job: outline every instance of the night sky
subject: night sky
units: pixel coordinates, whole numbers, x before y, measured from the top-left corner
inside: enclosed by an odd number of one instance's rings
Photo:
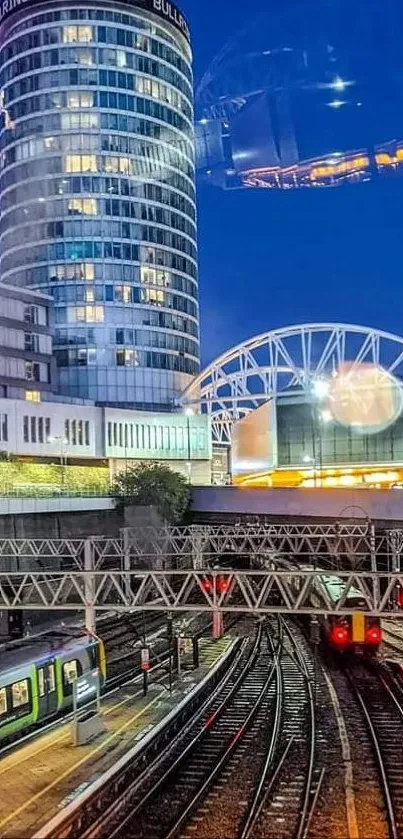
[[[403,334],[402,307],[403,291],[403,180],[395,179],[333,189],[282,191],[261,190],[223,191],[199,185],[199,232],[200,288],[203,365],[227,348],[252,335],[289,324],[318,321],[338,321],[363,324]],[[247,4],[237,0],[181,0],[179,4],[190,21],[193,39],[196,82],[225,41],[245,24],[245,12],[259,14],[266,6],[267,0],[252,0]]]

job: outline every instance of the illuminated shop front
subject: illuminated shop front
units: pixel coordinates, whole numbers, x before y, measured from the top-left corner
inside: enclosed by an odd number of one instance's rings
[[[351,487],[391,487],[403,483],[403,422],[400,384],[384,373],[361,366],[359,374],[348,371],[328,382],[322,384],[322,398],[307,399],[303,396],[282,396],[263,405],[234,425],[232,445],[232,474],[234,483],[251,486]]]

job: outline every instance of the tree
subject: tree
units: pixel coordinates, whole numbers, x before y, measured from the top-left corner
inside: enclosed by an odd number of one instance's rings
[[[113,484],[113,490],[117,496],[128,499],[139,506],[154,506],[163,518],[170,523],[176,523],[182,518],[188,506],[190,497],[189,488],[185,478],[164,464],[152,463],[142,463],[116,474]]]

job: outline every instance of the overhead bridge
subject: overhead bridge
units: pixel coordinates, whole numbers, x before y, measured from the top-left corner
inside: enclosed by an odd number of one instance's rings
[[[192,511],[195,522],[227,522],[255,517],[284,521],[313,520],[318,521],[325,520],[370,519],[375,522],[391,523],[403,522],[403,490],[395,489],[388,490],[366,489],[322,489],[318,487],[309,489],[303,488],[265,488],[233,486],[223,487],[194,487],[192,493]]]

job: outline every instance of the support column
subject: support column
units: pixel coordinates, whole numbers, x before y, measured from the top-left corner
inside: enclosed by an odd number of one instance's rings
[[[85,626],[87,631],[93,634],[96,632],[96,620],[95,597],[95,576],[94,578],[95,563],[92,539],[86,539],[84,543],[84,560],[85,582]]]
[[[223,617],[222,612],[218,610],[214,610],[213,615],[213,629],[212,636],[214,640],[221,638],[223,634]]]
[[[128,528],[124,528],[122,532],[123,532],[123,569],[124,573],[123,584],[123,588],[126,596],[130,601],[131,593],[131,581],[130,574],[125,572],[130,572],[131,568],[130,543],[130,538]]]
[[[371,570],[373,574],[377,575],[378,571],[377,564],[376,547],[376,543],[375,526],[371,521],[369,524],[370,528],[370,544],[371,566]],[[374,605],[377,609],[380,601],[380,591],[379,580],[376,575],[374,578]]]

